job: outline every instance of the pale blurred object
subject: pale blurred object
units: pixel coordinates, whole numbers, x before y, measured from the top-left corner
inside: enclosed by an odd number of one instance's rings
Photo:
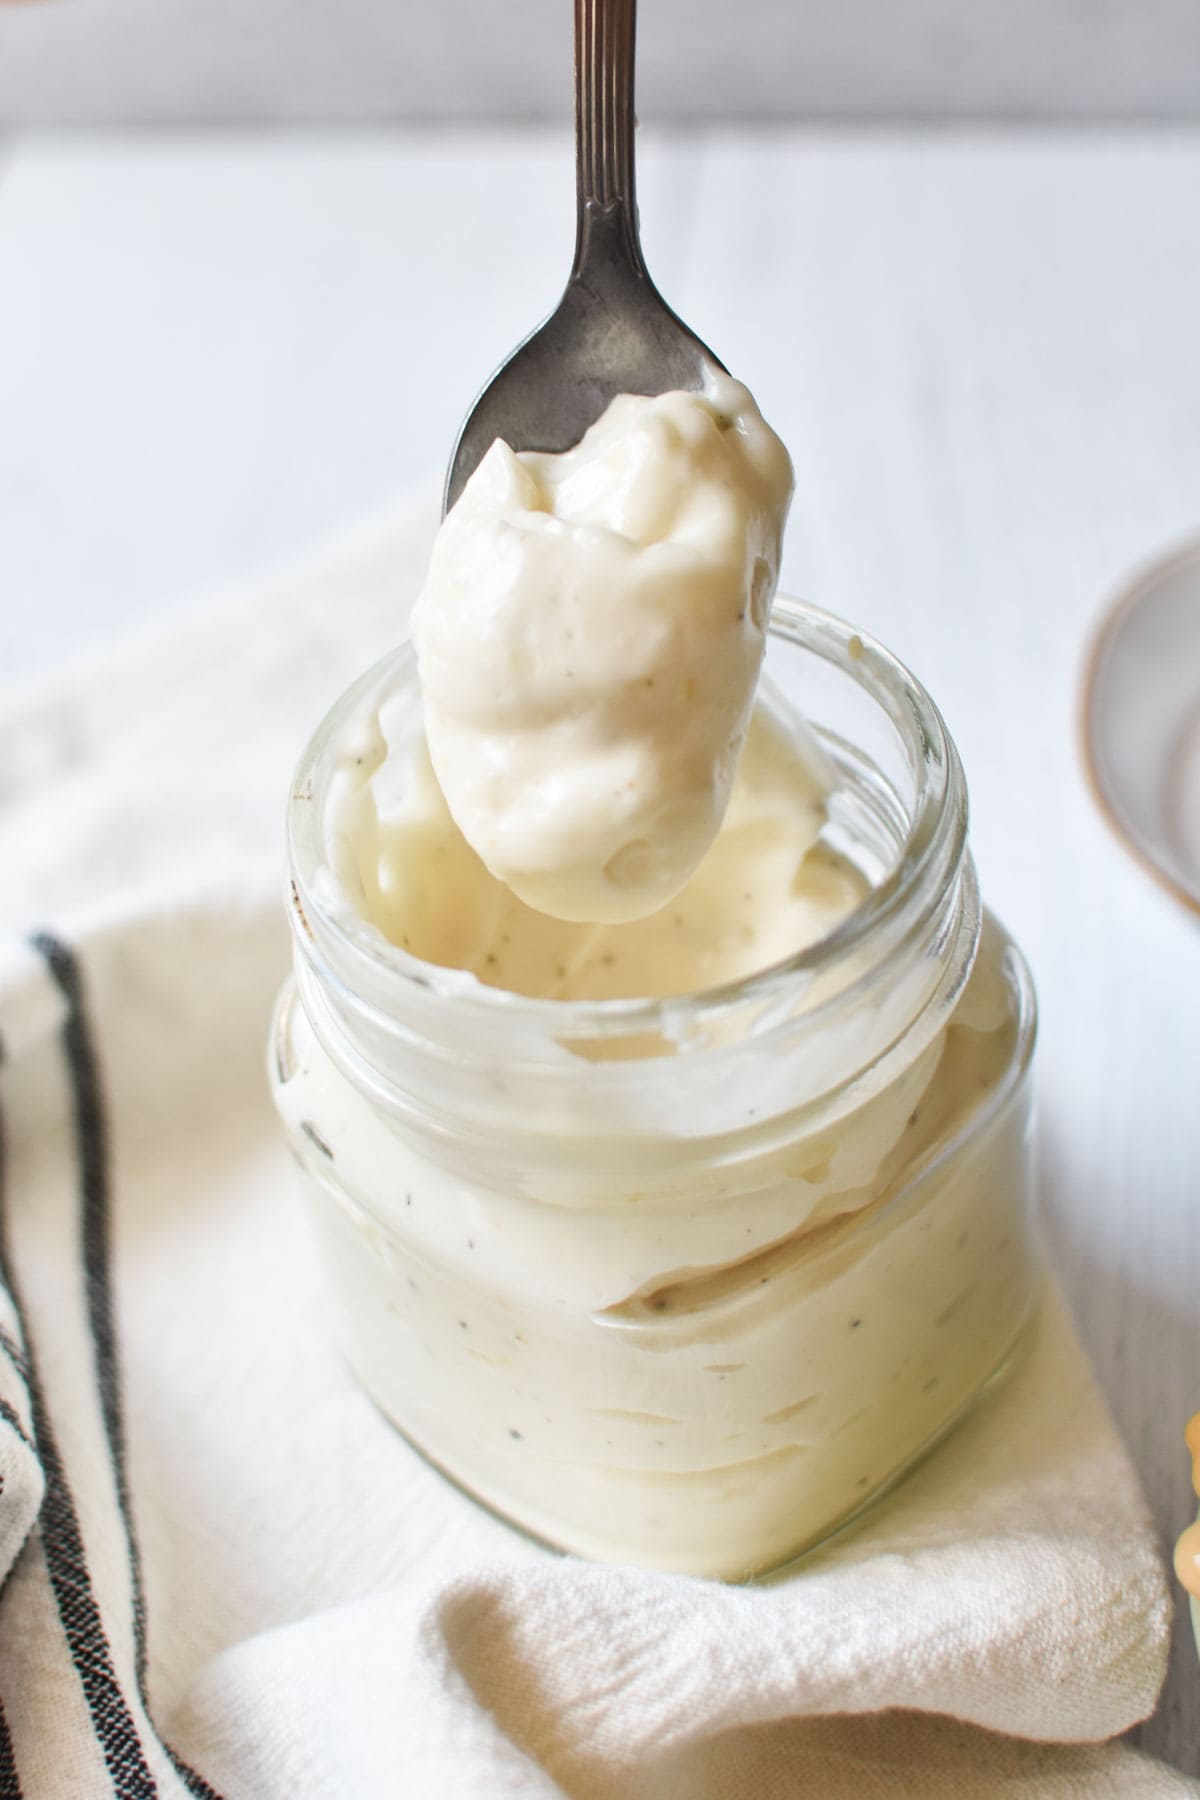
[[[1181,1534],[1175,1548],[1174,1563],[1176,1577],[1187,1592],[1191,1622],[1198,1649],[1200,1649],[1200,1517]],[[1185,1441],[1192,1457],[1192,1488],[1200,1497],[1200,1411],[1192,1416],[1185,1430]]]
[[[1083,730],[1085,761],[1096,798],[1119,837],[1155,878],[1187,907],[1200,913],[1200,544],[1199,540],[1143,569],[1118,595],[1103,622],[1093,648],[1085,679]]]

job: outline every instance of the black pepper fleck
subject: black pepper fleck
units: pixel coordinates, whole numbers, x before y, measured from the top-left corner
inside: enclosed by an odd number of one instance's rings
[[[522,1440],[523,1434],[515,1428],[509,1428],[509,1435],[513,1440],[520,1441]]]

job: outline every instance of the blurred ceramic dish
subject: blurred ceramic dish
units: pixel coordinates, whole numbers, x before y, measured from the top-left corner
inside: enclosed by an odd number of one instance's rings
[[[1152,875],[1189,908],[1200,913],[1200,540],[1146,567],[1119,593],[1097,633],[1086,672],[1083,707],[1084,756],[1094,794],[1116,832]]]

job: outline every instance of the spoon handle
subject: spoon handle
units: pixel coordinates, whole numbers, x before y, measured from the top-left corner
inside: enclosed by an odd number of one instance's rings
[[[634,79],[636,0],[575,0],[575,113],[577,192],[577,231],[573,275],[578,275],[589,260],[602,253],[607,260],[621,256],[637,274],[645,271],[638,237],[634,172]]]

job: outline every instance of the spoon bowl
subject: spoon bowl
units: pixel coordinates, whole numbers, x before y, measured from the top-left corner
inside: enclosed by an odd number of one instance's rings
[[[442,513],[448,512],[493,442],[502,437],[512,449],[559,452],[572,448],[617,395],[701,389],[724,366],[663,300],[648,275],[640,245],[635,196],[634,147],[634,68],[636,0],[575,0],[576,245],[567,287],[557,308],[503,363],[480,394],[462,426],[449,464]]]

